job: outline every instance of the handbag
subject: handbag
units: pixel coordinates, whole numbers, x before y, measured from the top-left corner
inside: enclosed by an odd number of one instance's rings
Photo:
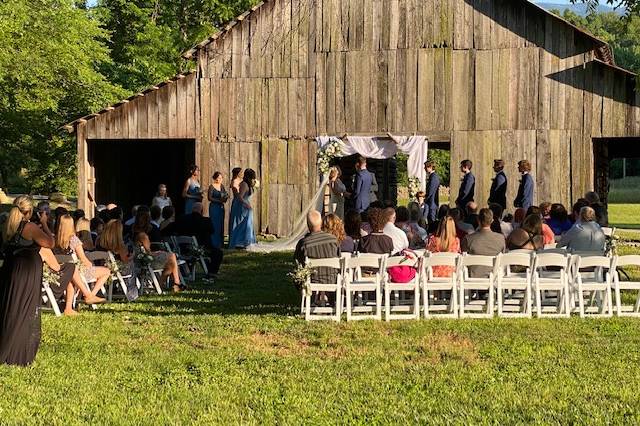
[[[416,275],[416,268],[412,266],[404,265],[399,265],[388,268],[387,272],[392,282],[397,283],[408,283],[414,279]],[[406,260],[411,260],[416,258],[416,253],[409,249],[405,249],[400,254],[404,255]]]

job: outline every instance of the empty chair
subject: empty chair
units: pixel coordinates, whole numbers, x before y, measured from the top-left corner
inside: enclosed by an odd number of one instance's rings
[[[334,258],[312,259],[306,258],[305,265],[311,269],[322,268],[329,268],[335,271],[335,281],[329,282],[318,282],[318,278],[310,277],[308,278],[302,290],[302,295],[304,303],[305,317],[306,321],[329,319],[340,321],[342,309],[342,287],[343,277],[342,273],[343,269],[343,258]],[[335,297],[333,299],[333,306],[320,306],[324,301],[320,300],[321,296],[326,296],[326,293],[333,293]],[[315,292],[318,301],[317,306],[312,306],[312,298]]]
[[[417,255],[414,258],[410,259],[405,256],[396,256],[387,258],[384,265],[383,284],[384,291],[385,319],[387,321],[394,319],[419,319],[420,313],[420,303],[419,299],[420,291],[420,275],[419,271],[420,259]],[[392,275],[389,268],[412,268],[414,276],[407,282],[396,282],[392,281]],[[411,294],[413,296],[408,299],[399,295]],[[395,293],[394,303],[391,302],[391,292]],[[411,273],[411,270],[406,270],[405,273]]]
[[[345,275],[344,280],[346,304],[346,311],[347,321],[372,318],[380,320],[382,311],[382,296],[381,292],[382,280],[381,274],[384,269],[384,263],[387,255],[366,254],[362,254],[354,257],[344,259],[345,264]],[[373,295],[372,301],[367,300],[366,295]]]
[[[456,318],[458,315],[457,294],[458,270],[458,262],[459,256],[457,253],[442,252],[438,253],[429,253],[423,259],[422,288],[423,308],[425,318],[430,318],[432,314],[438,312],[437,317],[451,317]],[[440,274],[434,273],[440,267],[449,268],[450,276],[436,276]],[[449,292],[448,299],[443,296],[444,292]],[[439,297],[436,298],[436,292]]]
[[[496,270],[497,306],[498,316],[507,317],[531,317],[532,313],[531,286],[531,254],[524,252],[510,252],[499,254],[496,260]],[[505,297],[505,291],[508,292],[509,297]]]
[[[494,305],[495,265],[496,257],[492,256],[475,255],[471,255],[464,253],[460,260],[459,289],[460,307],[459,305],[460,317],[491,318],[494,314]],[[481,266],[493,269],[484,277],[471,277],[469,273],[469,267]],[[482,297],[480,292],[486,292],[486,300]],[[474,294],[477,295],[474,299]]]
[[[578,302],[578,309],[581,317],[590,316],[603,316],[608,317],[612,315],[613,309],[612,305],[611,282],[611,270],[612,258],[604,256],[578,256],[575,268],[575,277]],[[585,292],[589,293],[589,306],[585,306]]]
[[[569,280],[570,257],[569,254],[540,252],[534,256],[533,267],[533,290],[535,294],[537,316],[558,317],[569,317],[571,312],[571,298]],[[550,291],[557,292],[556,304],[554,312],[549,313],[545,313],[543,309],[544,293]]]
[[[628,255],[626,256],[616,256],[613,261],[612,268],[613,280],[615,291],[616,305],[616,309],[618,316],[640,316],[640,281],[620,281],[620,274],[617,268],[632,266],[640,270],[640,255]],[[635,294],[635,302],[633,306],[627,306],[622,303],[622,290],[633,290]]]

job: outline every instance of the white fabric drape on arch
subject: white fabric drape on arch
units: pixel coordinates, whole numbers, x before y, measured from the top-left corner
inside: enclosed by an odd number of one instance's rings
[[[424,191],[426,183],[426,173],[423,166],[428,154],[428,142],[426,136],[404,136],[398,137],[394,136],[392,140],[384,138],[353,136],[348,136],[346,142],[336,137],[322,136],[315,138],[319,149],[323,148],[328,142],[335,139],[340,142],[341,156],[346,156],[358,154],[368,158],[379,159],[385,159],[393,157],[398,151],[408,154],[407,169],[410,177],[418,177],[420,181],[420,186]],[[248,251],[268,253],[273,252],[294,250],[297,243],[307,232],[306,219],[307,212],[312,209],[322,211],[324,200],[324,190],[328,180],[328,176],[324,176],[322,181],[313,197],[294,223],[292,231],[289,237],[272,243],[260,243],[249,246]]]

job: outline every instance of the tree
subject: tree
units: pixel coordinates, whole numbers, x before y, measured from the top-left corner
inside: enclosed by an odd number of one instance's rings
[[[640,0],[571,0],[571,3],[582,3],[586,4],[591,12],[595,12],[600,4],[606,4],[611,6],[615,8],[619,8],[626,9],[628,16],[638,15],[640,12]]]
[[[22,170],[28,190],[47,191],[54,185],[70,191],[75,187],[75,145],[71,139],[59,136],[58,128],[64,123],[126,95],[125,91],[109,82],[98,72],[97,67],[110,61],[108,49],[100,40],[107,36],[94,19],[71,0],[4,0],[0,5],[0,103],[0,183],[3,187]]]

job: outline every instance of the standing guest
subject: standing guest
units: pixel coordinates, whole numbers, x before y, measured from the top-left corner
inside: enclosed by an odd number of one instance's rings
[[[355,210],[351,209],[346,212],[345,217],[344,226],[346,235],[352,238],[356,244],[360,239],[360,238],[368,234],[361,229],[361,215]]]
[[[315,210],[311,210],[307,215],[307,220],[308,232],[302,239],[298,241],[294,254],[294,258],[299,264],[304,265],[307,258],[312,259],[334,258],[340,256],[340,251],[336,237],[328,233],[322,231],[322,218],[319,212]],[[314,282],[323,283],[335,283],[338,271],[333,268],[317,268],[314,272]]]
[[[390,207],[383,210],[383,216],[386,223],[383,228],[383,233],[391,238],[393,242],[393,254],[396,254],[409,247],[409,244],[407,236],[404,231],[399,228],[395,225],[396,219],[396,211]]]
[[[234,217],[234,222],[232,223],[231,234],[229,244],[229,248],[246,248],[251,245],[256,243],[255,233],[253,227],[253,208],[251,204],[251,198],[255,190],[256,178],[256,172],[252,169],[245,169],[243,181],[240,185],[239,191],[237,198],[240,205],[240,211],[238,216]]]
[[[353,192],[352,196],[355,202],[355,209],[360,213],[367,210],[370,204],[370,196],[372,181],[372,175],[367,169],[367,163],[366,158],[359,156],[356,162],[356,173],[354,179]]]
[[[232,224],[236,222],[240,216],[242,212],[242,203],[238,195],[239,193],[239,189],[244,177],[244,173],[243,169],[237,167],[232,170],[232,179],[230,185],[231,192],[233,196],[230,210],[228,227],[229,237],[229,241],[231,241],[233,232],[233,228]]]
[[[580,212],[583,207],[587,207],[589,206],[589,202],[585,199],[581,198],[576,201],[572,208],[572,212],[570,216],[570,220],[574,223],[579,221],[580,216]]]
[[[328,184],[330,191],[330,202],[329,207],[330,213],[336,214],[340,219],[344,219],[344,214],[345,196],[349,195],[346,191],[346,187],[340,178],[342,174],[340,169],[338,166],[334,166],[329,169],[329,180]]]
[[[460,253],[460,241],[456,234],[455,221],[450,217],[445,217],[439,224],[437,232],[428,239],[427,250],[432,253],[446,252],[455,253]],[[433,267],[433,273],[435,277],[451,277],[455,270],[455,266],[444,266],[440,265]]]
[[[175,210],[173,206],[165,206],[162,211],[162,216],[163,220],[160,226],[160,232],[163,237],[176,234],[173,231],[175,227]]]
[[[160,184],[157,191],[156,195],[152,200],[151,206],[158,206],[161,210],[168,206],[172,206],[172,202],[170,197],[168,197],[167,192],[167,188],[165,184]]]
[[[175,223],[175,230],[178,235],[195,236],[199,245],[204,248],[207,253],[211,261],[207,260],[208,279],[213,280],[219,271],[223,258],[223,252],[221,248],[213,245],[213,240],[212,235],[214,231],[213,225],[210,220],[202,216],[203,208],[202,203],[194,203],[191,215],[184,215],[177,219]]]
[[[416,249],[425,248],[425,243],[426,235],[424,235],[418,230],[423,229],[415,223],[411,223],[411,215],[409,209],[405,207],[398,207],[396,211],[396,220],[395,224],[397,228],[401,229],[405,234],[409,243],[409,248]]]
[[[94,248],[96,243],[96,242],[101,233],[103,232],[105,224],[103,220],[99,217],[94,217],[90,222],[91,237],[93,242]]]
[[[159,227],[152,224],[150,210],[148,206],[139,206],[136,217],[135,221],[131,229],[131,240],[137,234],[142,232],[148,235],[151,242],[162,242],[162,237],[159,231]]]
[[[76,235],[83,245],[83,249],[87,251],[91,251],[95,249],[95,245],[91,233],[91,225],[89,220],[85,218],[81,218],[76,221],[75,227],[75,231]]]
[[[538,250],[544,248],[544,239],[542,233],[542,220],[538,214],[530,214],[525,219],[521,226],[510,234],[507,240],[507,248],[510,250]]]
[[[394,244],[392,238],[387,235],[383,232],[386,222],[383,210],[374,207],[369,210],[369,219],[372,229],[371,233],[361,238],[358,247],[358,251],[362,253],[391,254],[394,252]]]
[[[604,205],[600,201],[600,196],[595,192],[591,191],[586,193],[584,198],[589,202],[589,206],[595,211],[596,217],[596,222],[602,227],[608,227],[608,214],[606,209]]]
[[[544,202],[539,205],[540,213],[544,223],[550,219],[550,212],[552,204],[548,202]]]
[[[356,247],[353,239],[346,234],[342,220],[337,215],[330,213],[323,218],[322,231],[335,236],[338,244],[342,253],[354,253]]]
[[[150,211],[151,223],[154,228],[160,229],[160,225],[162,221],[162,209],[157,205],[153,205],[150,207]]]
[[[572,226],[572,224],[568,217],[568,213],[565,207],[562,204],[556,203],[551,205],[550,213],[549,218],[546,222],[553,231],[554,235],[558,236],[563,234],[569,230]]]
[[[186,285],[180,282],[180,276],[176,256],[175,254],[162,251],[151,251],[151,242],[147,234],[143,232],[139,232],[134,235],[135,252],[144,249],[145,252],[151,255],[153,259],[150,266],[154,270],[162,270],[159,282],[164,284],[170,276],[173,280],[173,292],[176,293],[187,289]]]
[[[479,224],[478,215],[478,206],[474,201],[467,203],[466,210],[466,217],[464,222],[472,226],[474,230],[478,228]]]
[[[462,214],[459,208],[454,208],[449,210],[449,216],[453,218],[456,228],[456,233],[458,237],[461,241],[467,234],[471,234],[476,231],[472,226],[466,223],[462,220]]]
[[[506,210],[507,203],[506,202],[507,180],[506,176],[504,172],[504,168],[505,162],[501,159],[495,159],[494,162],[493,169],[496,174],[492,181],[492,183],[488,200],[488,204],[494,203],[499,205],[502,207],[502,211]]]
[[[518,169],[521,174],[522,178],[521,178],[517,195],[514,201],[514,207],[526,210],[533,205],[534,191],[535,185],[533,177],[530,175],[531,165],[528,160],[522,160],[518,162]]]
[[[425,199],[425,210],[426,216],[423,216],[428,223],[432,223],[436,221],[437,211],[439,204],[439,198],[440,178],[436,171],[436,164],[432,161],[426,161],[424,165],[427,176]]]
[[[213,181],[208,190],[208,200],[210,201],[209,210],[209,217],[213,228],[213,232],[211,236],[211,240],[212,246],[221,249],[224,241],[224,228],[225,204],[229,197],[227,192],[222,183],[223,181],[223,174],[217,170],[212,177]]]
[[[458,196],[455,202],[457,207],[459,208],[461,212],[464,212],[466,207],[469,202],[474,201],[475,183],[475,178],[471,171],[473,165],[471,161],[467,159],[468,160],[463,160],[460,164],[460,170],[463,176],[459,190]]]
[[[489,207],[493,214],[493,221],[491,226],[491,230],[497,233],[501,233],[505,239],[513,232],[513,227],[511,223],[503,221],[502,219],[503,210],[502,206],[496,203],[491,203]]]
[[[192,206],[196,202],[201,202],[203,198],[199,177],[200,171],[198,165],[192,165],[189,170],[189,176],[185,182],[182,193],[182,197],[185,199],[185,214],[191,213]]]
[[[33,201],[28,196],[19,196],[15,200],[2,229],[4,263],[0,269],[0,364],[25,366],[32,363],[37,353],[40,341],[40,306],[43,260],[55,271],[60,268],[50,250],[55,244],[54,238],[48,226],[48,213],[43,208],[38,215],[39,224],[29,222],[33,215]]]
[[[555,236],[553,231],[547,224],[542,221],[542,215],[539,207],[535,206],[530,206],[525,216],[534,215],[538,216],[541,220],[541,230],[544,242],[544,245],[551,244],[555,241]]]
[[[505,240],[502,235],[491,231],[491,224],[493,221],[493,213],[487,208],[482,208],[479,213],[480,229],[476,232],[465,237],[461,243],[461,250],[469,254],[476,255],[494,256],[505,251]],[[474,278],[488,276],[492,269],[491,267],[477,266],[469,267],[470,276]]]
[[[558,244],[558,247],[566,247],[570,250],[576,252],[593,252],[604,253],[606,238],[601,228],[596,222],[596,218],[595,211],[590,207],[586,206],[581,208],[578,221],[573,225],[571,229],[564,234]]]

